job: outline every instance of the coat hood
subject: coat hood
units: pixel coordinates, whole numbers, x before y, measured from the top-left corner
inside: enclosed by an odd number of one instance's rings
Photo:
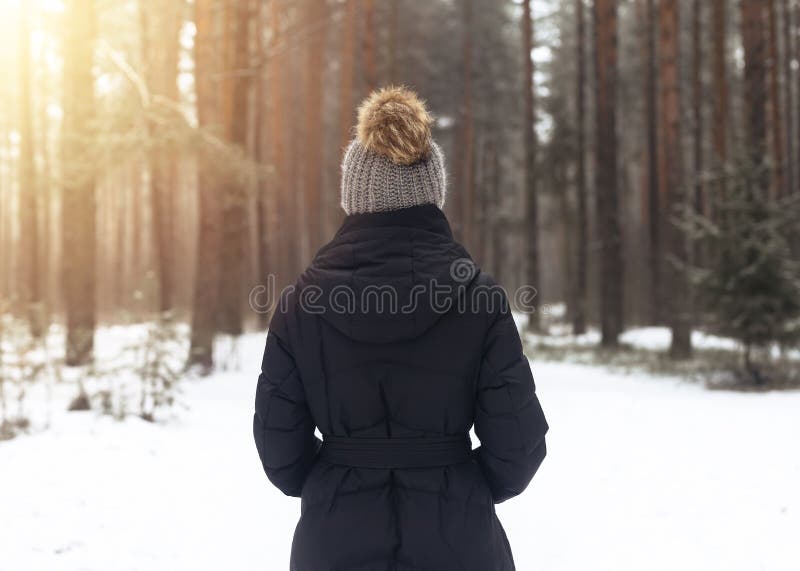
[[[298,279],[298,301],[303,311],[316,312],[328,323],[346,336],[362,342],[383,343],[399,341],[416,337],[431,327],[443,315],[454,308],[478,273],[478,269],[464,248],[455,241],[444,213],[436,205],[426,204],[400,210],[347,216],[333,239],[318,252],[308,269]]]

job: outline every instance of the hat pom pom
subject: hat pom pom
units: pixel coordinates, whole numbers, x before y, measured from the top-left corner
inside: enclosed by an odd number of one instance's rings
[[[424,102],[412,91],[404,87],[387,87],[375,91],[363,101],[358,110],[357,138],[360,144],[369,151],[385,156],[394,163],[400,165],[410,165],[428,156],[431,150],[431,129],[433,119],[427,110]]]

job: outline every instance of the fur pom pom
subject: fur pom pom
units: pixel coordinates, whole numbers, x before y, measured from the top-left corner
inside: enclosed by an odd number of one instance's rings
[[[431,128],[433,120],[424,103],[414,92],[404,87],[387,87],[375,91],[363,101],[358,110],[357,136],[360,144],[368,150],[387,157],[395,164],[410,165],[427,156],[431,150]]]

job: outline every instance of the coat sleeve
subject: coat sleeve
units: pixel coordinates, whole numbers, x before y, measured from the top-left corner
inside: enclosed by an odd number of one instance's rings
[[[529,363],[523,353],[521,341],[511,313],[506,308],[494,317],[485,339],[477,389],[475,432],[481,443],[475,454],[489,484],[495,504],[502,502],[521,493],[528,485],[546,455],[545,436],[548,426],[535,391],[535,387]]]
[[[305,480],[315,461],[321,442],[314,434],[315,425],[306,401],[305,392],[293,357],[287,345],[279,336],[279,325],[274,317],[267,338],[256,394],[253,430],[257,449],[263,468],[270,481],[286,495],[299,497]]]

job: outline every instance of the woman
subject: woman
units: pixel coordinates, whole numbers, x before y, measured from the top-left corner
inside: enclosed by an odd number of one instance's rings
[[[292,571],[503,571],[515,569],[509,545],[493,506],[524,491],[544,457],[547,425],[535,393],[534,384],[506,298],[490,277],[476,268],[465,249],[454,240],[442,209],[445,199],[445,174],[442,152],[431,137],[432,118],[415,94],[404,88],[387,88],[373,93],[360,107],[356,137],[344,157],[340,202],[347,216],[332,241],[322,248],[291,290],[285,291],[270,325],[257,391],[253,433],[266,476],[286,495],[302,497],[302,513],[292,545]],[[473,424],[481,446],[471,451],[469,432]]]

